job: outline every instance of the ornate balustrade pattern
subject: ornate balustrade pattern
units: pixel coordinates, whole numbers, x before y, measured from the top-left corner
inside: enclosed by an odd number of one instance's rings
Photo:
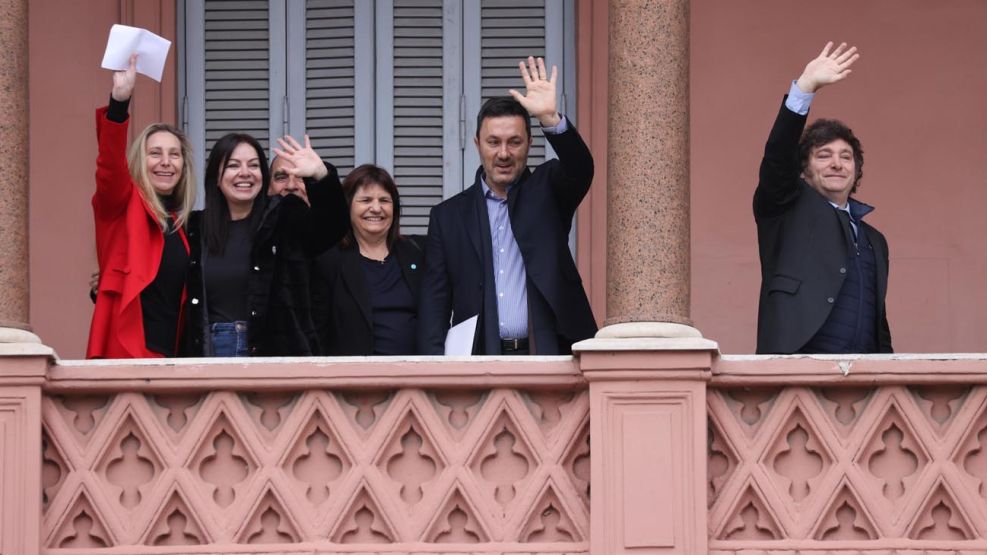
[[[710,356],[708,347],[618,350],[605,343],[574,358],[441,360],[315,359],[252,361],[55,362],[38,352],[0,355],[0,553],[77,555],[266,553],[427,555],[436,554],[620,554],[711,553],[715,555],[987,555],[987,355],[832,358]]]
[[[112,553],[213,553],[217,552],[354,553],[586,553],[589,522],[589,462],[587,389],[571,359],[535,363],[440,364],[414,363],[333,362],[320,364],[319,378],[311,379],[313,362],[160,366],[125,364],[66,364],[52,371],[43,401],[43,543],[52,554],[82,548],[113,548]],[[155,546],[182,546],[151,551]]]
[[[787,358],[733,357],[718,362],[708,392],[709,433],[708,492],[710,551],[716,555],[739,554],[749,555],[838,553],[987,554],[987,401],[987,367],[983,355],[938,360],[916,357],[831,361]]]

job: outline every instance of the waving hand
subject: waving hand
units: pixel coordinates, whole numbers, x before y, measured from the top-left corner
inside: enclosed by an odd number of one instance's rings
[[[841,43],[836,49],[831,51],[834,42],[828,42],[818,57],[810,61],[797,81],[797,85],[802,92],[813,93],[824,86],[844,80],[851,72],[850,67],[859,57],[856,46],[848,48],[846,43]]]
[[[307,133],[304,137],[304,147],[291,136],[276,139],[281,148],[272,148],[276,155],[284,158],[292,163],[294,167],[285,169],[289,173],[302,178],[311,177],[317,180],[321,179],[327,175],[328,171],[318,154],[313,149]]]
[[[526,90],[524,95],[512,88],[509,92],[527,111],[531,115],[538,119],[541,124],[546,127],[552,127],[558,124],[561,119],[557,111],[556,90],[557,68],[553,65],[550,79],[547,74],[545,63],[543,58],[528,57],[526,66],[525,61],[519,62],[520,72],[525,84]]]

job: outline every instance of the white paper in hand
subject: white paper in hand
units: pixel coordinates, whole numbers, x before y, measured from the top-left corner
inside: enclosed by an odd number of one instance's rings
[[[478,315],[463,321],[449,329],[446,337],[444,354],[448,356],[468,356],[472,354],[475,332],[478,320]]]
[[[132,54],[137,54],[136,71],[160,82],[171,42],[147,30],[118,24],[114,24],[111,28],[106,49],[102,63],[102,68],[120,71],[126,70],[129,66],[129,59]]]

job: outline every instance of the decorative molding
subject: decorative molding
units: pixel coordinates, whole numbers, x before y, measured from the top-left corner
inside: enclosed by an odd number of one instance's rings
[[[41,498],[41,467],[39,460],[41,441],[40,390],[36,387],[23,387],[0,385],[0,554],[29,554],[38,553],[42,507]]]
[[[592,553],[620,554],[625,553],[699,553],[705,549],[705,507],[701,500],[706,476],[705,441],[705,425],[695,419],[703,413],[703,382],[615,382],[591,382],[592,429],[593,442],[592,459],[593,493],[591,514],[600,516],[593,518]]]

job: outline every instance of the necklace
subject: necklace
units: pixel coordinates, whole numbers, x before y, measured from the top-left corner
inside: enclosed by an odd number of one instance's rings
[[[381,259],[370,257],[361,253],[362,258],[367,261],[377,263],[381,265],[385,264],[389,253],[385,254],[384,258]]]

